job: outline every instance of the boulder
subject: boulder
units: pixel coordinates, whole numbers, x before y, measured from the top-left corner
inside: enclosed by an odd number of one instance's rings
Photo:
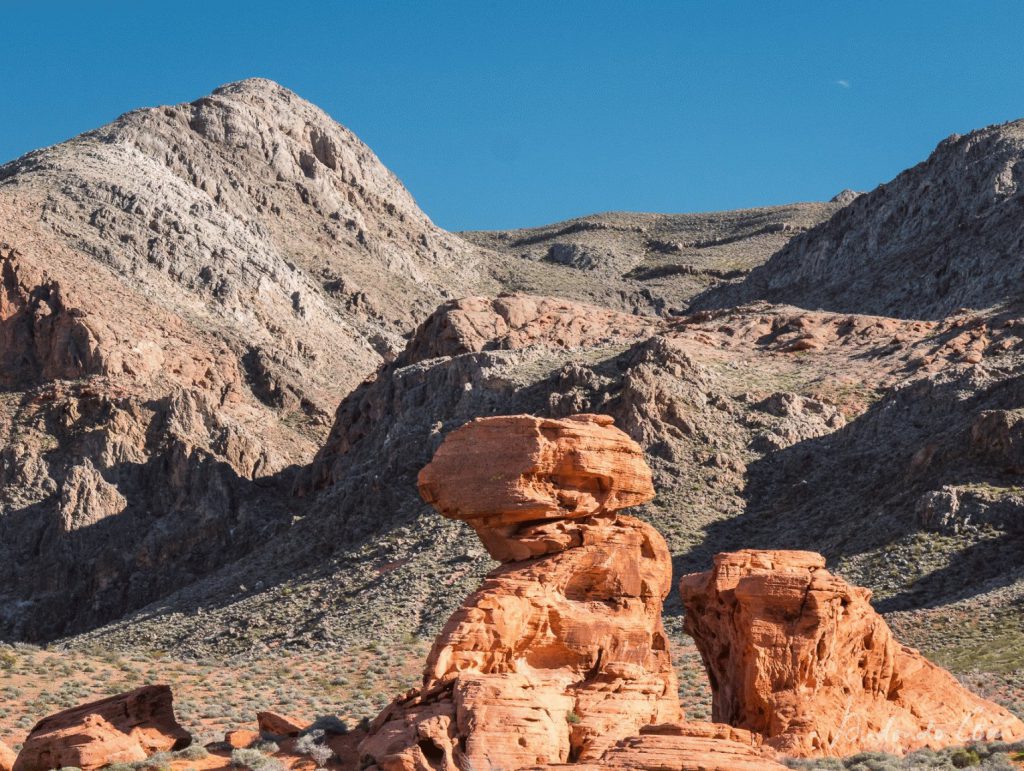
[[[713,693],[713,719],[765,735],[765,743],[790,756],[847,756],[863,751],[881,751],[900,754],[924,747],[936,748],[976,741],[1017,741],[1024,737],[1024,724],[1006,710],[969,692],[946,671],[924,658],[918,651],[900,644],[870,604],[870,590],[852,586],[826,570],[824,557],[810,552],[745,550],[716,555],[712,571],[685,576],[679,585],[686,611],[684,628],[694,638],[709,674]]]
[[[291,737],[298,736],[310,725],[310,721],[305,721],[301,719],[268,711],[257,712],[257,721],[260,732],[282,737]]]
[[[75,767],[88,771],[113,763],[129,763],[142,760],[157,752],[177,750],[188,746],[192,740],[190,734],[177,723],[173,711],[171,687],[164,685],[148,685],[129,692],[66,710],[43,719],[30,732],[14,765],[14,771],[46,771],[57,768]]]
[[[650,473],[639,448],[605,416],[579,415],[560,421],[518,416],[478,419],[449,434],[419,478],[421,494],[447,517],[468,521],[501,565],[447,622],[428,656],[422,686],[398,698],[376,718],[360,748],[363,763],[374,769],[523,768],[543,764],[598,760],[606,749],[650,724],[678,722],[682,715],[660,610],[671,583],[671,559],[664,540],[650,525],[616,512],[654,497]]]
[[[478,532],[526,522],[588,517],[641,504],[654,497],[651,475],[639,446],[614,426],[611,416],[579,415],[557,420],[520,415],[477,419],[450,434],[417,479],[421,496],[447,517],[468,521]]]

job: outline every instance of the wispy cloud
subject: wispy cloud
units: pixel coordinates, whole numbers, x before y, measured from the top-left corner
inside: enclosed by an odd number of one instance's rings
[[[849,89],[851,86],[851,82],[846,79],[840,79],[835,81],[835,84],[845,89]]]

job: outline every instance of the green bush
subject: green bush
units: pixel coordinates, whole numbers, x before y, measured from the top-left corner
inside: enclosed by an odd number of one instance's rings
[[[958,769],[967,768],[981,765],[981,758],[976,750],[964,748],[954,751],[950,757],[950,760],[953,766]]]

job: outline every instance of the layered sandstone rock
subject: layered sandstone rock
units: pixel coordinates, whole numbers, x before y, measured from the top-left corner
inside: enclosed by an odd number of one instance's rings
[[[423,686],[394,701],[376,720],[360,749],[365,762],[378,769],[451,769],[473,767],[521,768],[542,764],[598,759],[608,747],[648,725],[680,720],[674,673],[661,620],[662,603],[670,587],[672,561],[663,539],[652,527],[615,511],[653,498],[652,480],[639,448],[605,416],[579,415],[561,421],[519,416],[478,419],[451,433],[420,477],[421,494],[446,516],[469,521],[493,555],[504,562],[448,621],[428,657]]]
[[[901,753],[920,748],[963,744],[972,740],[1018,740],[1024,736],[1024,724],[1006,710],[967,691],[949,673],[895,640],[884,620],[870,607],[870,590],[851,586],[826,570],[824,557],[810,552],[745,550],[717,555],[713,571],[685,576],[679,585],[686,609],[685,630],[695,638],[712,683],[713,719],[764,734],[767,744],[794,756],[843,756],[866,750]]]
[[[622,768],[637,771],[780,771],[786,767],[776,762],[774,751],[762,745],[760,736],[747,731],[719,724],[699,722],[642,727],[639,735],[622,740],[603,754],[598,762],[571,765],[572,771],[600,771],[611,768]],[[563,766],[548,766],[543,768],[553,771]]]
[[[88,771],[113,763],[129,763],[142,760],[157,752],[181,749],[191,744],[191,735],[178,724],[174,716],[171,690],[167,685],[153,685],[60,712],[42,720],[32,729],[14,765],[14,771],[45,771],[56,768],[73,767]]]

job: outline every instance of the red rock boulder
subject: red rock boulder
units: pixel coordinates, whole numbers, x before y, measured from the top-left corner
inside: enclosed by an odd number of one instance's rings
[[[716,555],[713,571],[685,576],[679,585],[686,611],[685,630],[693,636],[708,671],[713,692],[713,719],[763,734],[766,743],[791,756],[847,756],[862,751],[908,752],[923,747],[935,748],[981,740],[1016,741],[1024,737],[1024,724],[1008,711],[967,691],[946,671],[895,640],[884,620],[870,606],[870,590],[852,586],[826,571],[824,557],[810,552],[746,550]]]
[[[143,760],[157,752],[181,749],[191,744],[191,735],[178,724],[174,716],[171,689],[165,685],[151,685],[105,699],[76,707],[45,718],[34,726],[14,764],[14,771],[44,771],[65,767],[75,767],[88,771],[113,763],[127,763]]]
[[[642,726],[680,721],[676,681],[661,620],[662,603],[671,585],[671,559],[663,538],[650,526],[616,511],[653,498],[651,476],[640,449],[605,416],[581,415],[560,421],[521,416],[478,419],[451,433],[420,475],[420,492],[446,516],[468,521],[494,556],[506,563],[491,573],[444,626],[428,658],[422,687],[395,700],[375,721],[360,748],[363,762],[375,769],[517,768],[597,759],[619,740],[638,733]]]
[[[269,711],[262,711],[257,713],[257,723],[261,732],[283,737],[296,737],[310,725],[310,721]]]

